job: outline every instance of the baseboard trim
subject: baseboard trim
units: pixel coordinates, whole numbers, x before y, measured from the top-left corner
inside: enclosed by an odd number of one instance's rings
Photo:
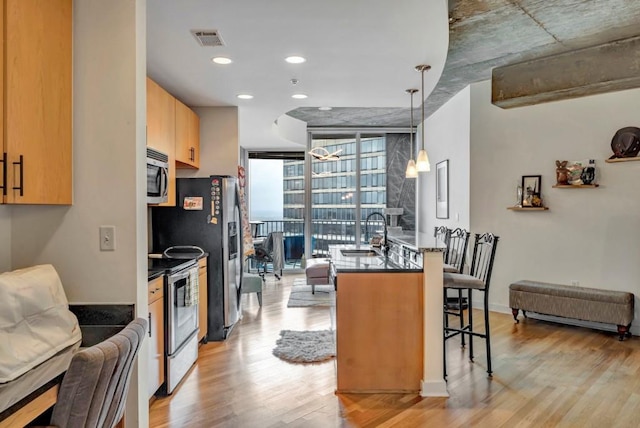
[[[421,381],[421,388],[420,395],[423,397],[449,397],[449,395],[446,387],[446,383],[444,379],[436,381]]]

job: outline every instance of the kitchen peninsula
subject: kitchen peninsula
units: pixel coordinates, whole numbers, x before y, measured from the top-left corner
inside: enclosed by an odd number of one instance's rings
[[[419,392],[423,396],[448,396],[443,376],[442,303],[443,296],[442,273],[442,249],[434,244],[420,248],[423,258],[422,267],[400,263],[382,250],[366,246],[344,245],[330,246],[331,274],[336,284],[337,389],[337,393],[368,393],[372,392],[399,393]],[[430,238],[419,242],[432,242]]]

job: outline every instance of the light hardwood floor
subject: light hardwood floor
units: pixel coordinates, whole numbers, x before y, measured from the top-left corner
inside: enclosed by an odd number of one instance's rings
[[[329,308],[287,308],[286,304],[292,279],[303,275],[286,275],[278,282],[270,275],[264,288],[262,309],[258,305],[255,294],[243,295],[243,318],[225,342],[211,342],[200,347],[199,360],[172,396],[157,399],[150,408],[150,427],[418,427],[640,427],[640,339],[636,337],[619,342],[616,334],[528,319],[516,325],[508,314],[491,313],[493,365],[493,379],[486,377],[486,362],[483,341],[476,339],[476,363],[470,363],[457,338],[447,341],[448,382],[449,398],[422,398],[418,395],[374,394],[335,395],[335,362],[307,365],[291,364],[278,359],[271,353],[281,329],[308,330],[332,328]]]

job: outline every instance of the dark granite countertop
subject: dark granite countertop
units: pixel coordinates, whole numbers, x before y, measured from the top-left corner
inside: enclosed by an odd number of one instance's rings
[[[421,269],[417,269],[405,268],[395,263],[388,257],[383,254],[381,249],[372,247],[368,245],[361,245],[343,244],[341,245],[333,245],[329,246],[330,258],[332,269],[335,274],[350,272],[370,272],[374,273],[391,272],[421,272]],[[364,252],[364,254],[353,254],[345,255],[342,250],[351,251],[355,250]],[[372,251],[376,255],[371,255]]]
[[[444,244],[436,241],[434,236],[430,234],[412,232],[406,233],[390,233],[388,236],[388,240],[393,243],[397,243],[405,246],[415,251],[432,252],[443,252],[445,248]]]
[[[416,244],[416,240],[415,232],[409,233],[388,233],[388,240],[392,243],[397,243],[403,245],[416,251],[418,250]]]
[[[149,270],[148,273],[148,281],[151,281],[155,279],[164,275],[164,271],[162,270]]]

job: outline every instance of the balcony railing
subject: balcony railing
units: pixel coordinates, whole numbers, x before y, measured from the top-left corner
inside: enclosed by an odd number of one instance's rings
[[[352,220],[312,220],[311,252],[313,257],[320,257],[329,255],[328,246],[336,244],[356,244],[355,238],[356,222]],[[266,220],[259,223],[255,221],[254,237],[265,237],[271,232],[283,232],[284,237],[286,268],[294,268],[300,260],[304,251],[304,220]],[[369,221],[370,233],[373,227],[377,229],[383,227],[382,221]],[[365,236],[364,221],[360,223],[361,231],[360,236],[363,241]]]

